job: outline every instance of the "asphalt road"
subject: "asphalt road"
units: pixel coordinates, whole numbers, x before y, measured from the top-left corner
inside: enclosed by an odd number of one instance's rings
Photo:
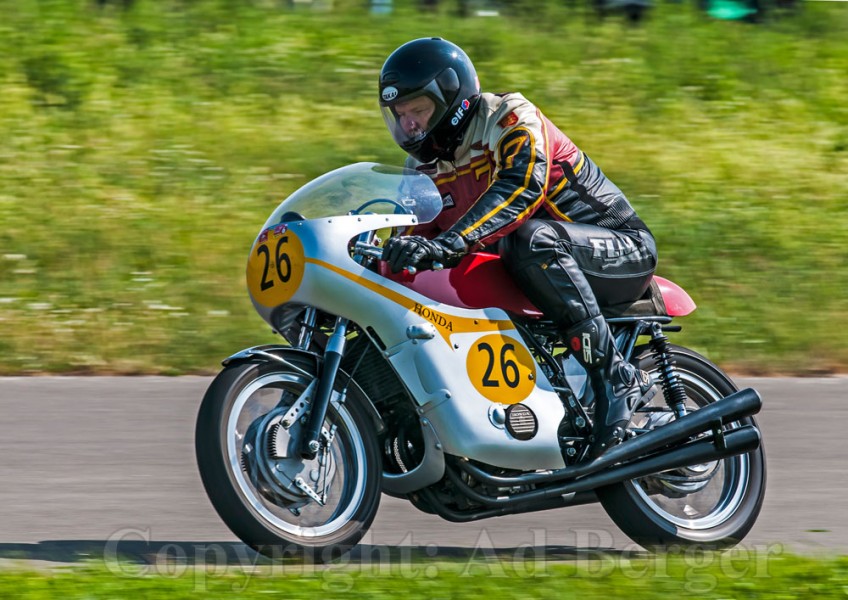
[[[208,377],[0,378],[0,563],[21,560],[47,565],[108,558],[116,553],[148,559],[165,555],[191,563],[227,558],[229,563],[246,561],[250,555],[217,517],[204,493],[195,464],[193,446],[194,420]],[[845,432],[848,421],[848,377],[826,378],[737,379],[740,387],[755,387],[764,397],[764,408],[758,418],[766,444],[769,480],[765,505],[756,526],[742,544],[743,550],[765,554],[791,551],[811,554],[848,552],[848,443]],[[380,511],[358,555],[484,557],[490,554],[517,555],[529,547],[549,558],[565,558],[602,549],[621,554],[635,549],[597,504],[457,525],[420,512],[406,502],[383,496]]]

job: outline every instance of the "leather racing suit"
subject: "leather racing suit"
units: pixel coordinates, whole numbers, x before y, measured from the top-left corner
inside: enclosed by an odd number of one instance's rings
[[[562,328],[600,316],[600,304],[615,304],[638,299],[648,288],[657,260],[656,245],[649,231],[619,188],[609,181],[596,164],[530,102],[518,93],[499,95],[483,93],[478,108],[451,161],[439,160],[425,165],[410,158],[407,165],[431,176],[443,197],[444,208],[435,221],[416,228],[412,233],[429,238],[449,230],[461,236],[471,250],[499,250],[507,269],[535,305]]]

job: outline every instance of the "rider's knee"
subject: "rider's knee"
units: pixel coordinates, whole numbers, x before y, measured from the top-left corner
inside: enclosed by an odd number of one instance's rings
[[[500,246],[500,253],[508,269],[522,269],[529,261],[538,262],[542,255],[553,253],[560,237],[556,230],[549,221],[541,219],[528,219],[517,229],[503,239]]]

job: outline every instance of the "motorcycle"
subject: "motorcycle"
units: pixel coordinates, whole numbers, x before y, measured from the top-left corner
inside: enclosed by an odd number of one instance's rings
[[[381,259],[380,239],[434,220],[443,207],[435,184],[420,172],[360,162],[332,171],[303,186],[279,205],[261,229],[248,256],[246,282],[255,310],[287,343],[251,347],[228,357],[204,396],[196,423],[196,456],[205,490],[221,518],[243,542],[272,557],[283,548],[315,556],[344,552],[356,545],[372,522],[382,493],[409,500],[416,508],[455,523],[598,502],[627,536],[648,549],[692,544],[719,549],[739,542],[753,526],[763,502],[766,479],[765,455],[754,416],[761,407],[761,398],[753,388],[739,391],[731,379],[698,352],[670,343],[666,334],[680,330],[671,320],[691,313],[696,306],[684,289],[657,275],[644,297],[629,304],[602,307],[619,349],[630,362],[651,374],[655,383],[633,415],[623,442],[597,457],[589,456],[595,400],[585,371],[560,338],[556,326],[542,315],[512,282],[497,255],[472,252],[455,268],[390,273]]]

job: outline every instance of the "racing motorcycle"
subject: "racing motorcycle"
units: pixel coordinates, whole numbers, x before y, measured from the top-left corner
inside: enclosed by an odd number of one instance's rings
[[[761,398],[753,388],[739,391],[729,377],[697,352],[670,343],[666,334],[680,329],[671,320],[694,311],[696,305],[682,288],[657,275],[645,296],[629,304],[602,307],[619,349],[630,362],[651,374],[654,382],[630,421],[624,441],[597,457],[590,456],[595,401],[586,373],[562,341],[554,324],[540,313],[511,281],[497,255],[472,252],[455,268],[390,273],[381,259],[380,240],[437,218],[443,199],[429,177],[414,171],[360,162],[332,171],[300,188],[279,205],[261,229],[249,254],[246,281],[255,310],[287,343],[251,347],[228,357],[202,400],[196,424],[196,456],[205,490],[222,520],[245,543],[269,556],[283,548],[315,556],[344,552],[357,544],[374,519],[381,493],[409,500],[418,509],[457,522],[598,502],[629,537],[648,549],[690,544],[723,548],[739,542],[755,523],[763,501],[766,478],[765,457],[754,415],[761,407]]]

